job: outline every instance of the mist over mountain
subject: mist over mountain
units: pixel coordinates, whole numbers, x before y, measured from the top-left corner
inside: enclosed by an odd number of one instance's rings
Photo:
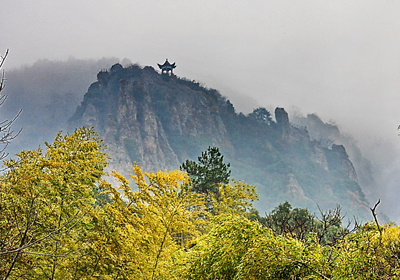
[[[13,69],[5,71],[6,85],[4,92],[8,97],[6,103],[1,107],[0,114],[1,119],[11,119],[22,108],[22,113],[13,125],[14,130],[18,130],[22,127],[23,131],[8,147],[9,153],[13,154],[23,149],[34,149],[41,145],[46,141],[52,141],[58,131],[62,130],[66,130],[67,121],[81,101],[88,86],[94,80],[99,69],[106,69],[117,62],[119,62],[119,59],[113,58],[105,58],[98,60],[80,60],[71,58],[66,61],[58,61],[40,60],[29,66],[23,66],[17,69]]]
[[[237,112],[234,105],[217,91],[203,86],[199,83],[185,79],[161,76],[150,67],[142,68],[136,65],[126,67],[116,64],[119,60],[115,58],[87,61],[71,59],[65,62],[41,60],[32,65],[6,71],[6,94],[10,96],[0,112],[2,118],[11,118],[21,108],[24,112],[14,125],[15,130],[23,126],[23,133],[9,146],[9,152],[14,153],[24,149],[35,149],[45,141],[51,141],[59,130],[67,130],[67,120],[70,119],[70,129],[79,125],[94,125],[109,146],[109,152],[113,158],[112,165],[115,169],[127,171],[135,160],[145,169],[152,170],[159,168],[177,168],[186,158],[194,159],[210,145],[219,146],[227,159],[232,164],[233,178],[257,185],[261,200],[257,206],[261,212],[269,210],[278,203],[288,199],[294,206],[307,207],[315,210],[317,204],[324,208],[334,207],[338,203],[343,205],[349,217],[357,210],[357,214],[369,219],[368,208],[377,198],[390,197],[384,190],[390,190],[395,183],[394,168],[385,167],[384,162],[396,163],[396,153],[390,150],[390,144],[376,141],[380,146],[371,150],[360,149],[357,142],[348,135],[341,133],[337,125],[324,123],[315,113],[306,117],[298,114],[287,115],[285,109],[279,110],[277,115],[271,105],[268,110],[260,108],[247,115]],[[383,203],[382,208],[393,220],[392,212],[397,206]],[[122,65],[130,65],[126,60]]]
[[[368,202],[358,180],[357,173],[343,145],[333,143],[328,147],[316,139],[312,139],[305,127],[292,124],[284,108],[276,108],[274,112],[275,122],[272,113],[264,108],[258,108],[246,115],[236,111],[232,103],[215,90],[206,88],[197,82],[174,76],[162,75],[149,66],[142,68],[135,64],[125,68],[119,64],[115,64],[107,71],[100,71],[97,75],[97,81],[91,84],[75,114],[69,120],[70,129],[82,126],[94,126],[106,142],[111,159],[110,164],[112,169],[128,172],[130,166],[136,162],[146,170],[174,169],[187,159],[194,159],[209,146],[218,146],[232,166],[232,177],[257,186],[260,197],[257,207],[261,212],[268,211],[281,201],[289,200],[294,206],[307,207],[315,211],[318,205],[323,208],[334,208],[338,202],[349,216],[355,215],[366,220],[368,216]]]
[[[333,143],[344,145],[351,161],[354,165],[359,181],[367,198],[370,203],[376,202],[380,199],[384,201],[379,210],[382,220],[386,220],[397,219],[399,208],[397,201],[399,197],[396,189],[398,180],[400,179],[397,171],[399,166],[399,152],[395,146],[390,141],[386,141],[381,137],[377,136],[375,139],[363,140],[364,144],[369,142],[368,146],[362,146],[351,134],[340,132],[339,125],[332,122],[324,122],[315,114],[308,114],[306,117],[297,110],[293,110],[291,121],[295,124],[305,127],[308,131],[311,138],[318,141],[325,147],[330,148]]]
[[[340,144],[346,147],[346,150],[355,168],[359,182],[363,187],[364,192],[367,194],[371,193],[376,187],[376,182],[372,172],[373,168],[371,163],[362,153],[355,140],[349,135],[343,135],[340,131],[337,125],[323,122],[316,114],[309,114],[305,117],[298,115],[294,115],[290,120],[295,124],[306,127],[311,139],[315,140],[321,143],[322,146],[326,148],[331,148],[333,144]]]

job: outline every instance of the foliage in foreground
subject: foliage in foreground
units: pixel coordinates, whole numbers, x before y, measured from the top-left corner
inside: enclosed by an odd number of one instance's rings
[[[62,136],[58,134],[53,144],[46,144],[47,148],[45,154],[40,148],[36,151],[23,151],[17,154],[18,159],[6,161],[5,164],[9,169],[0,182],[0,273],[4,278],[43,279],[50,279],[61,278],[69,274],[69,270],[74,268],[75,260],[86,253],[86,249],[91,243],[89,236],[92,226],[91,216],[95,208],[95,194],[96,184],[104,174],[103,169],[106,165],[106,156],[101,150],[101,141],[92,130],[81,128],[71,135]]]
[[[335,246],[322,245],[317,242],[317,236],[312,234],[303,242],[295,238],[274,234],[271,229],[263,227],[257,222],[250,221],[242,216],[223,215],[213,218],[208,233],[202,236],[195,247],[182,257],[181,266],[177,269],[180,279],[333,279],[398,279],[400,275],[400,227],[388,226],[382,229],[382,237],[379,233],[376,226],[368,223],[356,233],[350,235],[342,240]]]
[[[389,225],[383,227],[369,222],[352,233],[341,228],[341,217],[334,211],[321,213],[326,216],[319,222],[305,209],[292,209],[289,203],[283,203],[264,218],[255,219],[252,201],[258,198],[254,186],[234,181],[229,184],[217,184],[211,193],[202,193],[192,187],[192,182],[188,176],[179,170],[153,173],[145,173],[135,164],[132,177],[136,191],[132,191],[127,179],[116,172],[111,173],[121,186],[117,188],[101,179],[106,165],[106,156],[102,150],[101,141],[93,130],[82,128],[69,135],[58,135],[53,144],[47,144],[47,150],[25,151],[18,154],[19,160],[4,162],[11,169],[1,177],[0,191],[0,278],[5,279],[355,279],[394,279],[400,275],[400,227]],[[211,202],[213,211],[208,211]]]

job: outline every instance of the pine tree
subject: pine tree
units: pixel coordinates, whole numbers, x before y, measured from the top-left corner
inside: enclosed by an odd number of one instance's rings
[[[182,164],[180,168],[182,171],[186,171],[192,180],[193,186],[193,191],[200,193],[209,194],[218,194],[218,184],[227,184],[231,173],[230,169],[230,164],[225,164],[223,160],[225,158],[221,153],[217,147],[209,147],[206,151],[202,152],[202,156],[198,157],[198,162],[187,160]]]

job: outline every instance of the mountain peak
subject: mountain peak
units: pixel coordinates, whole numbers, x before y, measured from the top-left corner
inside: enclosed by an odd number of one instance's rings
[[[103,70],[98,73],[96,82],[89,87],[83,101],[69,121],[70,128],[81,126],[94,126],[105,141],[111,158],[110,167],[127,173],[135,161],[145,170],[154,171],[161,169],[175,169],[187,159],[194,159],[210,146],[217,146],[231,163],[233,177],[257,185],[261,200],[257,206],[262,211],[270,210],[274,205],[288,198],[295,205],[316,209],[317,204],[325,208],[335,206],[339,200],[344,209],[349,209],[359,215],[365,217],[368,210],[363,192],[358,184],[356,173],[345,151],[339,146],[325,148],[316,140],[312,140],[306,129],[291,124],[287,113],[284,108],[276,108],[275,115],[276,123],[272,120],[270,112],[264,108],[259,108],[247,115],[236,113],[233,105],[216,90],[206,88],[197,82],[171,75],[161,74],[149,66],[142,68],[135,64],[125,68],[116,63],[108,70]],[[348,191],[357,196],[360,202],[355,209],[351,209],[353,202],[349,201]]]

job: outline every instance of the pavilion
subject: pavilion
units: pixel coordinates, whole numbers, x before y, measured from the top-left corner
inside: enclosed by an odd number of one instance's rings
[[[163,75],[165,73],[169,74],[169,71],[172,76],[173,74],[173,69],[177,67],[176,66],[175,63],[171,64],[171,62],[170,64],[167,58],[163,65],[161,65],[157,63],[157,64],[161,70]]]

